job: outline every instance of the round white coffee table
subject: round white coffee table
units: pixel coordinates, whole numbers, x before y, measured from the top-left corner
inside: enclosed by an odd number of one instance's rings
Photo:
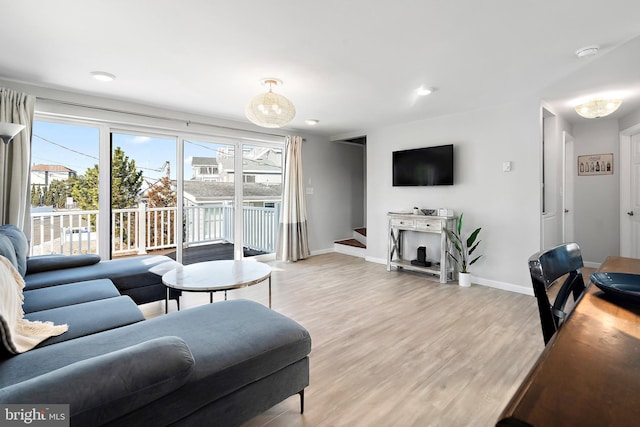
[[[267,279],[269,280],[269,307],[271,307],[271,267],[264,263],[246,260],[218,260],[191,264],[178,267],[166,273],[161,278],[167,289],[165,312],[169,311],[168,306],[170,288],[190,292],[210,292],[210,302],[213,302],[213,292],[225,291],[225,301],[227,297],[227,291],[257,284]]]

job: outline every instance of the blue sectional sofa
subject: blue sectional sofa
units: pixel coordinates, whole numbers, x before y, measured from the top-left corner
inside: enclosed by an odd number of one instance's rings
[[[29,262],[22,254],[20,235],[13,226],[0,226],[0,255],[5,256],[25,278],[23,310],[27,319],[48,321],[69,326],[67,332],[47,339],[31,350],[14,355],[4,347],[0,348],[0,403],[26,404],[70,404],[71,425],[90,426],[239,425],[292,395],[299,394],[303,405],[304,391],[309,382],[309,358],[311,340],[307,331],[293,320],[255,302],[240,300],[214,303],[146,320],[130,295],[137,295],[134,277],[145,277],[141,269],[131,276],[120,274],[132,265],[119,267],[119,261],[95,262],[86,258],[76,261],[70,258],[54,260],[60,268],[37,270],[27,274]],[[97,268],[101,274],[81,275],[75,270]],[[150,272],[157,268],[157,258],[148,264]],[[117,277],[122,288],[117,286],[111,276]],[[141,287],[150,286],[140,278]],[[28,281],[30,275],[38,280]]]

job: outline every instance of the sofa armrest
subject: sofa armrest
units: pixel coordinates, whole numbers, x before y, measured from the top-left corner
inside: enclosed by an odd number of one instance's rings
[[[101,261],[101,257],[96,254],[68,255],[42,255],[30,257],[26,259],[26,274],[31,274],[62,269],[86,266],[95,264]]]
[[[182,386],[193,372],[195,362],[190,350],[185,342],[173,335],[154,339],[119,350],[74,363],[31,379],[0,389],[0,403],[34,403],[69,404],[72,424],[97,426],[112,421],[165,395]]]

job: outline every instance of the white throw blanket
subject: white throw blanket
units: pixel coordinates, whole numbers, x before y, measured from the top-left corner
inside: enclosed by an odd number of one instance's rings
[[[0,330],[2,342],[9,353],[15,354],[28,351],[49,337],[59,335],[67,331],[68,325],[55,325],[51,322],[31,321],[24,319],[24,313],[22,308],[24,281],[22,277],[6,257],[0,255]]]

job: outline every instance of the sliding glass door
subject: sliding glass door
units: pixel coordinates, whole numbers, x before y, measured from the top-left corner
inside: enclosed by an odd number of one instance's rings
[[[282,193],[282,148],[244,144],[243,148],[242,167],[242,185],[243,211],[242,215],[244,251],[245,256],[251,256],[274,253],[276,249],[276,245]]]
[[[233,176],[235,165],[235,144],[213,142],[194,139],[184,139],[184,168],[182,192],[184,233],[182,259],[183,264],[214,260],[234,259],[235,244],[239,242],[235,232],[235,216],[236,194]]]
[[[111,256],[141,255],[159,251],[175,256],[177,222],[176,209],[178,196],[175,185],[176,147],[176,138],[140,133],[131,133],[113,132],[111,138]]]
[[[275,248],[282,190],[282,144],[246,140],[238,137],[190,136],[143,127],[127,126],[116,129],[105,123],[89,124],[36,120],[34,127],[32,182],[33,253],[99,253],[104,259],[151,254],[168,255],[185,264],[218,259],[233,259],[273,253]]]
[[[98,213],[99,193],[98,189],[99,137],[99,128],[94,126],[60,121],[56,122],[37,120],[33,126],[31,170],[30,176],[31,188],[31,234],[30,255],[39,255],[56,253],[69,255],[74,254],[98,253],[99,239],[96,226],[100,220]]]

